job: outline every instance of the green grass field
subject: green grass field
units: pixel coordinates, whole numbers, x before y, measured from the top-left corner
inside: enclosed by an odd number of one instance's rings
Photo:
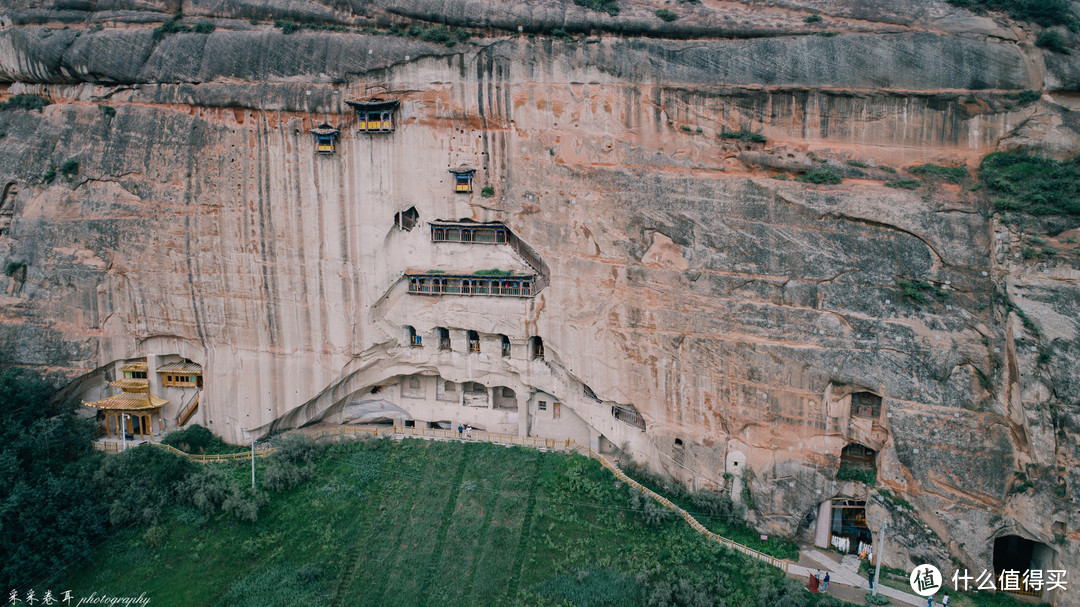
[[[839,603],[832,599],[808,595],[774,569],[705,541],[678,518],[651,529],[628,506],[627,489],[596,462],[582,457],[476,443],[379,440],[330,445],[321,452],[316,478],[286,493],[273,494],[254,524],[221,514],[210,517],[180,505],[167,515],[165,540],[148,542],[143,528],[120,530],[69,576],[67,587],[78,597],[94,592],[135,597],[144,592],[154,606],[393,605],[646,605],[760,605],[810,606]],[[240,479],[251,473],[245,464],[212,464],[225,466]]]

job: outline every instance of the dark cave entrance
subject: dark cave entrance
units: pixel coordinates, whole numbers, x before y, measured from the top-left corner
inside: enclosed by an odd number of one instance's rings
[[[1053,568],[1054,556],[1054,551],[1046,544],[1015,535],[1006,535],[995,538],[993,550],[993,569],[999,574],[1006,570],[1016,571],[1022,574],[1031,569],[1046,569]]]

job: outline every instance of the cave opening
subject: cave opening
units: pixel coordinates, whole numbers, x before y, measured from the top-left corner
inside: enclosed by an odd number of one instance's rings
[[[841,468],[852,468],[864,470],[875,470],[877,452],[861,444],[855,443],[851,443],[843,448],[840,457],[840,464]]]
[[[872,545],[872,534],[867,523],[866,516],[865,500],[847,499],[833,499],[831,505],[830,544],[843,552],[861,554],[862,549]]]
[[[1055,552],[1050,546],[1044,543],[1015,535],[1005,535],[995,538],[993,548],[993,568],[998,575],[1006,571],[1014,571],[1022,575],[1029,570],[1047,570],[1055,568]]]

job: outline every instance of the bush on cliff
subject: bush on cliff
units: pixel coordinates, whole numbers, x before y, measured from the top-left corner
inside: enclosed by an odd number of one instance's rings
[[[1080,156],[1066,162],[1039,156],[1032,156],[1022,152],[995,152],[986,156],[981,163],[978,174],[985,190],[990,194],[993,207],[998,210],[1022,212],[1037,215],[1080,215]]]
[[[600,12],[606,12],[614,17],[619,14],[620,10],[617,0],[574,0],[575,4]]]
[[[654,12],[656,16],[666,22],[670,22],[678,19],[679,18],[678,14],[666,9],[658,9]]]
[[[829,169],[821,169],[807,172],[797,178],[798,181],[815,184],[838,184],[842,181],[841,177]]]
[[[43,108],[51,104],[51,99],[42,95],[32,94],[17,94],[1,104],[0,105],[0,110],[8,110],[23,109],[28,111],[35,110],[40,113]]]
[[[161,439],[161,443],[171,446],[185,452],[195,454],[219,454],[232,453],[246,450],[246,448],[227,444],[205,427],[194,424],[185,429],[171,432]]]
[[[1037,47],[1044,48],[1050,51],[1068,55],[1070,51],[1063,35],[1058,30],[1048,29],[1040,33],[1036,39],[1035,43]]]
[[[995,10],[1005,12],[1012,18],[1016,20],[1033,22],[1043,26],[1065,25],[1071,28],[1076,27],[1076,19],[1071,11],[1069,0],[946,0],[952,5],[975,11]]]

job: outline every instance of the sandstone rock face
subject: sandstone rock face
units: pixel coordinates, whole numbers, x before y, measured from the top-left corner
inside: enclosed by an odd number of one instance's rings
[[[648,2],[626,2],[616,17],[566,3],[439,2],[221,2],[14,3],[0,18],[0,76],[4,94],[43,93],[55,102],[40,111],[0,111],[0,187],[16,186],[10,223],[0,236],[0,257],[26,266],[3,277],[0,359],[70,376],[72,395],[100,392],[105,365],[141,355],[178,354],[203,365],[205,384],[197,420],[231,441],[309,422],[387,419],[473,423],[622,448],[689,483],[752,497],[754,522],[766,533],[797,534],[821,502],[836,497],[865,499],[871,529],[887,520],[895,530],[885,564],[901,568],[928,559],[951,572],[950,556],[972,569],[990,568],[994,537],[1015,534],[1049,545],[1058,569],[1080,567],[1076,436],[1080,417],[1080,222],[1062,218],[1002,222],[981,192],[937,181],[913,191],[883,187],[899,168],[929,162],[972,167],[997,147],[1031,147],[1065,157],[1080,136],[1075,119],[1049,99],[1023,103],[1017,92],[1075,90],[1076,55],[1047,57],[1022,26],[929,1],[910,11],[864,1],[678,5],[682,19],[665,24]],[[448,273],[494,269],[543,274],[548,284],[531,298],[410,295],[402,273],[418,269]],[[429,21],[474,28],[474,41],[453,46],[357,30],[281,32],[266,21],[283,18],[382,28]],[[430,220],[501,221],[543,264],[510,247],[431,242]],[[876,450],[876,489],[836,480],[842,449],[853,442]],[[399,99],[393,133],[361,133],[347,99]],[[213,21],[213,33],[152,33],[180,7],[187,22]],[[325,121],[342,129],[334,155],[316,155],[310,130]],[[778,177],[824,167],[846,177],[841,185],[812,185]],[[1057,255],[1025,259],[1023,231],[1045,233]],[[449,168],[477,168],[473,194],[454,193]],[[942,294],[921,303],[904,294],[905,280],[933,284]],[[872,416],[852,404],[861,392],[882,397]],[[415,228],[401,230],[394,216],[412,207],[420,216]],[[739,130],[762,133],[765,143],[730,138]],[[592,34],[578,38],[545,35],[555,28]],[[45,177],[73,159],[78,173]],[[424,396],[412,396],[411,377],[423,378]],[[1056,593],[1055,604],[1076,605],[1075,594]],[[821,27],[804,21],[814,11],[825,16]]]

